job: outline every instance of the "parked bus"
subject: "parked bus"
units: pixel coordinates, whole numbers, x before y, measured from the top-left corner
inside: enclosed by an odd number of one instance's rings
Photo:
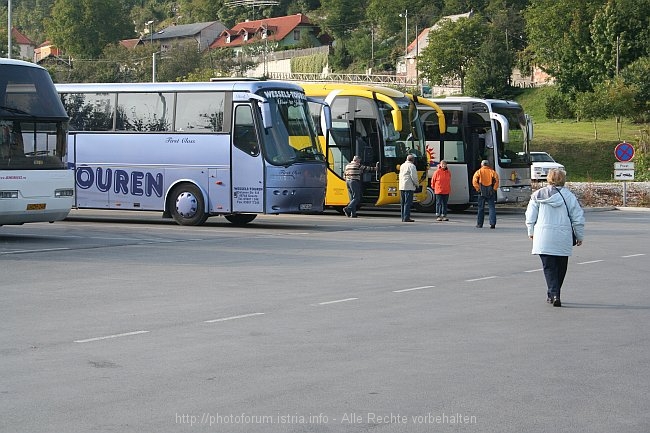
[[[222,215],[233,224],[247,224],[259,214],[310,213],[323,211],[326,182],[326,164],[303,90],[297,85],[283,82],[239,79],[197,83],[99,84],[59,84],[57,89],[70,117],[71,165],[75,172],[76,192],[75,208],[163,211],[163,217],[171,217],[180,225],[201,225],[209,216]]]
[[[16,60],[0,59],[0,225],[19,224],[30,222],[52,222],[64,219],[70,211],[73,201],[74,183],[73,174],[66,166],[68,116],[57,95],[53,82],[45,69],[32,63]]]
[[[472,176],[486,158],[499,175],[500,183],[497,193],[497,203],[512,203],[528,201],[531,193],[531,182],[529,148],[533,133],[532,121],[519,104],[514,101],[482,99],[467,97],[449,97],[442,99],[430,99],[443,110],[446,121],[446,133],[439,134],[438,114],[425,106],[421,106],[430,165],[428,178],[431,178],[440,160],[446,160],[452,175],[451,193],[449,199],[450,208],[454,210],[462,210],[477,202],[477,194],[472,185]],[[427,197],[417,204],[418,210],[432,212],[436,209],[433,191],[429,185]]]
[[[325,102],[332,108],[332,128],[329,134],[319,133],[325,145],[328,167],[327,191],[325,205],[341,210],[349,201],[344,174],[345,167],[355,155],[359,155],[364,166],[380,167],[377,172],[362,173],[362,205],[381,206],[400,202],[398,183],[399,168],[409,153],[414,155],[422,189],[415,194],[415,202],[426,197],[427,170],[428,164],[421,121],[414,97],[396,90],[378,86],[335,83],[300,83],[307,95]],[[444,131],[444,115],[437,105],[425,99],[420,102],[435,112],[439,112],[438,126]],[[319,112],[312,108],[312,115]]]

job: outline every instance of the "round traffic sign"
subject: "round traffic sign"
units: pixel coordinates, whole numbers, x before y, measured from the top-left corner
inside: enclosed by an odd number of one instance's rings
[[[634,156],[634,149],[632,145],[628,143],[624,142],[617,145],[615,149],[615,156],[618,161],[625,162],[632,160]]]

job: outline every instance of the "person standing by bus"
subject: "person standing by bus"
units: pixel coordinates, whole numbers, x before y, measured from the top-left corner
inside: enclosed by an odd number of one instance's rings
[[[499,184],[499,178],[497,173],[490,166],[488,160],[483,160],[480,167],[473,176],[473,186],[479,194],[478,199],[477,228],[482,228],[484,223],[485,203],[487,202],[489,210],[489,221],[491,230],[496,228],[496,196]]]
[[[415,158],[413,154],[408,154],[406,160],[400,165],[399,179],[400,201],[402,222],[414,222],[414,220],[410,218],[410,213],[413,202],[414,193],[419,185],[416,167],[414,163]]]
[[[561,307],[560,291],[567,271],[568,263],[568,257],[572,255],[573,242],[571,237],[575,236],[575,246],[582,246],[584,231],[584,213],[577,199],[573,193],[564,187],[566,179],[566,173],[559,169],[551,169],[548,174],[547,181],[547,186],[536,191],[532,194],[526,210],[526,222],[528,237],[533,240],[532,253],[539,255],[543,265],[544,274],[547,286],[547,302],[556,307]]]
[[[448,201],[451,190],[451,173],[448,169],[446,160],[441,160],[438,167],[431,180],[431,188],[434,190],[436,203],[436,211],[437,221],[448,221],[447,214],[448,207],[447,206]]]
[[[344,174],[349,197],[349,202],[347,206],[342,209],[345,215],[352,218],[357,218],[357,210],[361,201],[362,193],[361,173],[368,171],[377,171],[379,162],[375,167],[372,167],[361,165],[361,158],[355,155],[350,163],[347,164],[344,170]]]

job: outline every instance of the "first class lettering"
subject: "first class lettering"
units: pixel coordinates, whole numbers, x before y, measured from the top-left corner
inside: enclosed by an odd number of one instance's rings
[[[140,196],[144,195],[148,197],[153,196],[162,197],[163,193],[163,175],[160,171],[156,173],[135,171],[128,172],[124,170],[98,167],[95,171],[90,167],[79,167],[76,172],[76,183],[79,188],[84,189],[89,189],[94,186],[101,192],[108,192],[112,188],[114,193],[118,194]]]

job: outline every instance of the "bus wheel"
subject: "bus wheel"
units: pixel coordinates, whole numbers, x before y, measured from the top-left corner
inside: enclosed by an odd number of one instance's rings
[[[256,218],[257,214],[231,214],[229,215],[225,215],[224,217],[230,222],[235,225],[244,225],[252,221]]]
[[[422,201],[414,204],[415,210],[422,212],[435,212],[435,194],[432,188],[428,187],[427,186],[426,193],[427,191],[426,198]]]
[[[173,219],[180,225],[201,225],[207,220],[208,216],[205,212],[205,207],[203,195],[200,189],[196,186],[192,184],[182,184],[174,188],[170,196],[170,212]]]

